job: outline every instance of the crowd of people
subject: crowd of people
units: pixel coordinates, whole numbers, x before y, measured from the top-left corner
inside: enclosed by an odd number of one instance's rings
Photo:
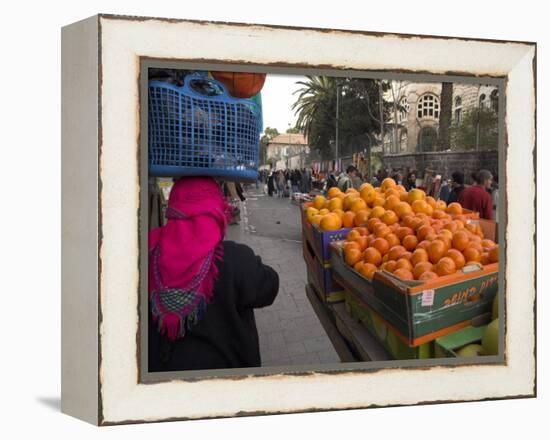
[[[424,170],[422,180],[418,176],[418,171],[410,169],[398,170],[379,169],[370,181],[374,187],[379,187],[385,178],[390,177],[408,190],[418,187],[437,200],[442,200],[448,203],[459,202],[463,207],[479,212],[482,218],[498,220],[498,178],[487,170],[479,170],[470,174],[471,184],[466,186],[464,173],[460,171],[453,172],[450,177],[446,178],[430,169]],[[267,192],[269,196],[288,197],[293,193],[308,193],[313,189],[327,190],[337,186],[343,192],[350,188],[358,189],[365,182],[369,181],[365,176],[361,175],[355,166],[349,165],[343,173],[329,172],[325,174],[316,174],[313,169],[275,170],[260,172],[259,181],[267,186]]]

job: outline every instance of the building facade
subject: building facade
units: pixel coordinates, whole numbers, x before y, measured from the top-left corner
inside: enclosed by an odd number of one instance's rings
[[[384,155],[435,151],[439,151],[439,119],[441,108],[441,83],[414,83],[402,82],[393,84],[395,97],[398,103],[397,110],[386,126],[383,148]],[[452,104],[452,124],[460,123],[465,114],[472,109],[479,108],[498,110],[498,90],[496,86],[453,83]],[[460,150],[460,145],[455,146]]]
[[[304,168],[308,162],[308,157],[310,150],[304,135],[300,133],[285,133],[275,137],[267,144],[266,154],[267,162],[271,164],[273,169],[287,169]]]

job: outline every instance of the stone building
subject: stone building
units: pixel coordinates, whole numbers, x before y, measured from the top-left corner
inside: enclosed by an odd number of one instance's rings
[[[289,169],[302,168],[306,166],[306,161],[310,150],[305,137],[302,133],[284,133],[273,138],[268,144],[266,154],[267,162],[272,164],[273,169]]]
[[[395,95],[399,104],[396,118],[392,117],[387,125],[384,143],[384,154],[393,154],[417,152],[438,151],[439,116],[441,108],[440,99],[442,83],[423,83],[397,82],[393,85],[396,90]],[[497,112],[498,100],[498,90],[496,86],[453,83],[452,110],[452,122],[459,122],[466,112],[477,107],[491,108]]]
[[[382,159],[385,167],[392,169],[415,169],[421,176],[426,168],[447,177],[455,170],[463,170],[468,182],[470,173],[481,168],[487,168],[496,174],[498,170],[498,153],[496,149],[485,151],[469,151],[456,144],[451,135],[451,143],[452,151],[443,152],[439,145],[439,120],[441,108],[441,83],[427,83],[393,82],[394,94],[386,98],[391,101],[395,98],[399,104],[397,114],[387,123],[383,146]],[[453,83],[452,106],[452,124],[460,123],[465,114],[472,109],[479,108],[491,109],[498,112],[498,90],[496,86]]]

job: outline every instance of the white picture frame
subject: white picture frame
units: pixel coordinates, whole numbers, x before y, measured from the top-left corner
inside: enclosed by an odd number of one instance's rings
[[[62,412],[98,425],[267,414],[536,396],[535,279],[536,47],[535,43],[465,39],[258,25],[99,15],[62,28],[62,52]],[[139,370],[140,206],[140,75],[142,59],[282,68],[318,69],[502,78],[506,87],[504,153],[506,220],[502,234],[505,239],[504,289],[504,351],[501,363],[427,366],[415,363],[379,369],[242,374],[237,377],[199,377],[143,383]]]

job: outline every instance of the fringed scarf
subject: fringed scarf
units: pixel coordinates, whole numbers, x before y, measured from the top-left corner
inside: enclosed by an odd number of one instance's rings
[[[171,190],[166,214],[167,224],[149,232],[149,294],[152,315],[161,334],[166,334],[170,341],[183,337],[187,331],[201,319],[208,303],[212,300],[215,281],[218,273],[217,261],[223,259],[223,250],[222,241],[225,234],[230,209],[217,183],[210,177],[185,177],[178,180]]]

